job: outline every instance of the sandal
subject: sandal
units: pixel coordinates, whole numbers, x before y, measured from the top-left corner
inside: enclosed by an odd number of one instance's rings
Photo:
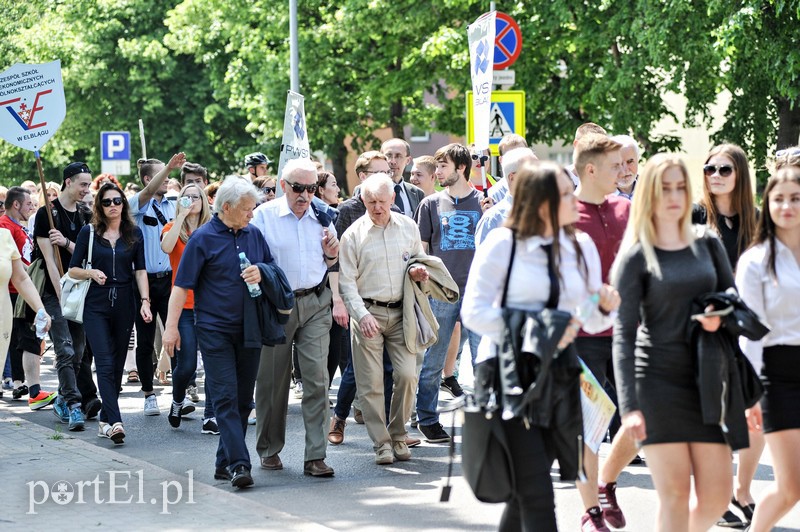
[[[748,504],[742,504],[737,501],[734,496],[731,500],[731,504],[741,511],[745,518],[746,518],[747,522],[751,522],[752,520],[756,505],[754,503]]]
[[[158,371],[157,377],[158,381],[162,386],[166,386],[170,385],[170,381],[167,376],[167,373],[164,371]]]
[[[125,437],[125,432],[123,426],[121,422],[115,422],[113,426],[109,432],[109,437],[116,445],[122,444]]]
[[[139,375],[137,370],[132,370],[128,371],[127,384],[132,384],[139,383],[140,381]]]
[[[103,438],[110,438],[110,434],[112,429],[111,425],[105,422],[100,421],[99,424],[98,437]]]

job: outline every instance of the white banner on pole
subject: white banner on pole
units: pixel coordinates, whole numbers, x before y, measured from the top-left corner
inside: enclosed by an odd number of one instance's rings
[[[0,74],[0,137],[21,148],[36,152],[54,135],[65,118],[66,108],[60,65],[59,60],[44,64],[16,64]]]
[[[495,43],[495,10],[482,15],[472,24],[468,28],[468,34],[473,100],[473,137],[476,149],[480,151],[489,150],[491,96],[493,77],[493,66]]]
[[[284,127],[278,170],[278,179],[280,179],[284,165],[290,160],[302,158],[310,159],[310,151],[304,109],[304,97],[300,94],[291,91],[287,91],[287,101],[285,114]],[[276,196],[282,196],[283,192],[279,184],[276,190]]]

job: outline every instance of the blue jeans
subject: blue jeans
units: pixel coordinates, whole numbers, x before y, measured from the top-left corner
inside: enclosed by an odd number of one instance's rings
[[[352,350],[348,348],[345,352],[348,358],[345,369],[341,377],[334,413],[340,419],[346,419],[348,416],[357,391],[352,360]],[[383,357],[384,369],[384,391],[386,418],[388,421],[393,387],[392,368],[391,360],[389,359],[388,352],[384,349]],[[343,334],[346,336],[346,341],[350,343],[350,329],[345,329]]]
[[[202,354],[206,375],[206,387],[213,395],[217,424],[220,431],[220,438],[215,463],[215,467],[228,467],[232,470],[239,465],[244,465],[247,469],[251,468],[250,456],[245,441],[247,426],[260,359],[260,348],[244,348],[242,330],[225,332],[208,330],[201,327],[195,329]]]
[[[176,349],[172,363],[173,373],[173,401],[179,403],[184,401],[187,387],[193,381],[197,367],[197,338],[195,322],[195,314],[193,309],[183,309],[178,322],[178,327],[181,343],[181,349]],[[206,385],[205,411],[203,416],[205,419],[214,417],[214,413],[211,394]]]
[[[455,325],[459,317],[461,306],[461,300],[455,303],[450,303],[430,298],[431,309],[439,324],[438,341],[426,350],[419,378],[417,398],[417,407],[418,424],[426,426],[438,423],[439,417],[437,410],[440,384],[450,341]],[[473,366],[480,338],[477,334],[467,330]],[[465,336],[462,334],[460,342],[462,346]]]

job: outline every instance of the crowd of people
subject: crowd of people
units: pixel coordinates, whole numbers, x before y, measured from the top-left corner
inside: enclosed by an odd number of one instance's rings
[[[274,176],[264,153],[247,155],[244,173],[210,183],[207,169],[177,153],[165,163],[154,158],[138,161],[139,184],[121,185],[113,175],[94,176],[85,162],[65,166],[61,181],[0,188],[0,359],[6,393],[37,411],[52,404],[54,415],[73,432],[98,417],[98,435],[119,445],[128,437],[118,403],[122,382],[141,385],[144,416],[162,415],[153,381],[172,382],[167,421],[176,430],[198,401],[198,355],[206,372],[202,433],[219,436],[214,477],[241,489],[253,484],[251,456],[244,439],[249,425],[255,425],[257,466],[270,472],[284,468],[280,454],[287,445],[286,422],[290,393],[301,400],[305,475],[333,477],[326,446],[343,444],[348,419],[366,426],[378,466],[409,460],[420,442],[449,443],[453,437],[439,421],[439,392],[462,396],[457,370],[464,345],[468,343],[478,396],[485,376],[494,375],[506,333],[505,310],[559,309],[573,316],[558,342],[557,379],[546,394],[571,414],[557,423],[541,402],[533,415],[502,418],[516,483],[499,530],[557,530],[551,468],[557,456],[562,479],[576,481],[585,512],[576,523],[583,531],[604,531],[627,524],[615,492],[622,468],[645,457],[658,497],[657,530],[706,530],[715,524],[767,531],[800,500],[800,466],[795,458],[800,439],[800,313],[793,304],[800,294],[800,147],[778,151],[758,209],[745,151],[729,143],[712,148],[703,167],[703,195],[693,204],[689,171],[677,155],[653,154],[640,171],[641,155],[636,140],[587,122],[575,132],[573,164],[565,168],[537,158],[523,137],[509,134],[499,143],[501,177],[485,189],[474,181],[486,158],[455,142],[413,159],[409,143],[396,137],[358,156],[354,167],[359,183],[348,200],[341,197],[337,177],[312,160],[291,160]],[[733,338],[759,373],[766,390],[760,402],[747,409],[731,409],[710,424],[705,415],[696,352],[689,331],[731,336],[713,307],[696,308],[702,295],[734,288],[771,331],[760,341]],[[580,367],[602,385],[620,412],[609,428],[610,451],[602,462],[581,436]],[[61,276],[90,281],[81,323],[65,319],[61,307]],[[773,456],[775,481],[760,501],[749,490],[765,443]],[[44,332],[51,335],[59,389],[43,391],[39,378]],[[341,377],[335,404],[329,404],[329,388],[338,369]],[[734,482],[731,451],[740,453]]]

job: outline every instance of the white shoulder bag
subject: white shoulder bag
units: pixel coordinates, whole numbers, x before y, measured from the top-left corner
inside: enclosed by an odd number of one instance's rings
[[[83,323],[83,315],[85,299],[92,281],[91,278],[83,280],[77,280],[69,276],[66,272],[60,280],[61,294],[61,301],[60,301],[62,313],[65,318],[76,323]],[[92,256],[94,237],[94,228],[92,224],[89,224],[90,230],[90,235],[88,251],[88,257],[85,266],[87,270],[92,268]]]

